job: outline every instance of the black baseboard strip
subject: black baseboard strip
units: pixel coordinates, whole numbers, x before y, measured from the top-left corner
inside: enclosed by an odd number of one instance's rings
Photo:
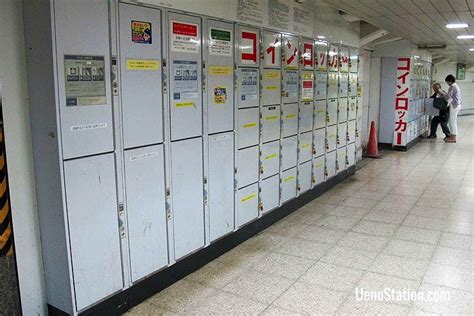
[[[406,145],[404,146],[394,146],[393,144],[383,143],[378,143],[378,147],[379,149],[406,152],[410,149],[417,143],[422,139],[422,136],[418,136]]]

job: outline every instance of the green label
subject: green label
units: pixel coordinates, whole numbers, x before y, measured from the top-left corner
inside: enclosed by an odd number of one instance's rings
[[[211,28],[211,38],[215,40],[230,41],[231,39],[231,32],[223,30]]]

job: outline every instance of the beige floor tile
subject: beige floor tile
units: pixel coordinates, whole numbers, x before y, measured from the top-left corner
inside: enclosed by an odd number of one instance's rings
[[[250,249],[258,249],[267,251],[271,250],[287,240],[289,237],[277,234],[270,233],[265,230],[246,241],[241,245]]]
[[[363,220],[357,224],[357,225],[352,228],[352,231],[374,235],[386,237],[388,237],[392,236],[397,228],[397,225],[382,223]]]
[[[358,219],[346,217],[329,215],[325,215],[325,216],[316,221],[316,225],[320,226],[320,227],[333,229],[347,231],[351,229],[359,220]]]
[[[328,244],[312,241],[296,237],[290,237],[283,243],[278,246],[273,248],[273,251],[285,254],[308,259],[317,260],[321,258],[332,246]]]
[[[368,209],[364,209],[351,207],[341,206],[336,206],[327,213],[330,215],[353,218],[358,219],[360,219],[366,215],[370,210]]]
[[[429,244],[410,241],[393,239],[387,245],[384,249],[382,253],[388,254],[415,259],[430,259],[435,249],[435,246]]]
[[[369,252],[357,249],[336,246],[329,251],[325,256],[320,259],[320,261],[324,262],[362,270],[367,270],[372,263],[375,259],[377,255],[375,252]]]
[[[223,287],[232,280],[243,274],[246,270],[228,263],[224,263],[219,261],[212,261],[197,271],[187,276],[185,279],[191,281],[201,283],[206,286],[218,288],[222,288]]]
[[[323,228],[319,226],[313,225],[315,226],[309,226],[304,228],[297,236],[298,237],[309,240],[325,243],[334,244],[346,235],[346,232],[338,230]]]
[[[395,202],[383,201],[380,202],[380,203],[376,205],[373,209],[374,210],[393,213],[399,213],[408,214],[409,212],[413,207],[412,205],[408,205]]]
[[[348,232],[348,234],[338,242],[338,245],[344,247],[369,251],[374,252],[380,252],[388,242],[388,238],[384,237],[365,234],[353,232]]]
[[[311,260],[284,254],[274,252],[268,253],[268,255],[252,265],[252,269],[265,273],[278,275],[284,277],[295,280],[299,277],[311,267],[315,262],[314,260]]]
[[[472,315],[472,311],[474,310],[474,296],[472,293],[463,291],[455,290],[450,288],[427,284],[422,284],[419,290],[423,293],[426,298],[429,295],[440,298],[445,298],[447,299],[429,300],[419,300],[414,302],[414,307],[419,308],[428,312],[432,312],[447,315]]]
[[[423,277],[428,266],[429,260],[420,260],[401,257],[390,255],[381,254],[377,257],[368,270],[372,272],[408,279],[412,280],[421,281]]]
[[[278,222],[267,228],[264,232],[283,236],[294,236],[308,225],[301,223],[294,223],[287,221],[283,219]]]
[[[390,213],[382,211],[378,211],[374,210],[367,214],[364,218],[364,220],[368,220],[371,221],[397,225],[401,223],[407,215],[403,213]]]
[[[380,202],[389,202],[394,203],[401,204],[414,207],[413,206],[415,205],[419,198],[418,196],[397,195],[395,195],[397,194],[389,194]]]
[[[423,281],[423,282],[442,286],[450,287],[455,289],[474,292],[474,272],[472,268],[461,268],[452,266],[442,265],[433,263],[429,266]]]
[[[380,201],[381,200],[376,200],[365,198],[360,198],[356,196],[351,196],[343,201],[340,205],[359,208],[370,209],[374,208]]]
[[[258,262],[270,252],[258,248],[248,247],[240,245],[222,255],[216,259],[217,261],[227,263],[233,266],[241,268],[248,268],[256,262]]]
[[[474,256],[474,252],[472,251],[460,249],[441,247],[437,247],[434,253],[432,261],[441,264],[450,265],[459,267],[464,268],[473,268]]]
[[[333,290],[342,291],[344,292],[351,291],[362,277],[364,273],[363,271],[332,264],[322,262],[318,262],[310,268],[299,280],[299,282],[316,285]]]
[[[409,310],[407,306],[380,301],[366,300],[359,300],[354,293],[353,295],[349,296],[347,302],[346,300],[338,311],[338,315],[379,315],[407,315]]]
[[[443,247],[457,248],[460,249],[469,250],[473,250],[474,241],[474,237],[469,235],[465,235],[446,232],[443,232],[439,241],[439,245]]]
[[[474,236],[474,223],[468,222],[452,221],[454,220],[449,219],[446,224],[444,228],[444,231],[454,233],[468,235]]]
[[[273,316],[277,315],[282,316],[297,316],[304,315],[293,311],[291,311],[281,308],[271,305],[262,313],[259,315],[264,316]]]
[[[400,239],[431,244],[436,245],[441,236],[441,232],[439,231],[432,230],[414,227],[404,226],[399,226],[395,233],[394,238]]]
[[[225,292],[220,291],[214,295],[210,296],[205,300],[195,306],[194,309],[189,312],[189,314],[202,315],[257,315],[263,311],[266,307],[266,305],[246,298]]]
[[[168,311],[153,304],[149,303],[145,301],[130,310],[123,315],[128,316],[158,316],[173,315],[177,315],[177,314],[170,311]]]
[[[448,209],[450,208],[432,207],[428,207],[416,206],[410,211],[410,215],[429,217],[442,219],[446,219],[450,214],[452,212]]]
[[[405,226],[415,227],[436,230],[443,230],[446,226],[446,221],[441,219],[432,218],[412,215],[408,215],[402,224]]]

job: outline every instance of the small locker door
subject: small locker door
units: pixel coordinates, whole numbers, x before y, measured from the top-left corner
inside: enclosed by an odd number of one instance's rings
[[[237,169],[238,187],[241,188],[258,181],[259,177],[259,146],[255,146],[244,149],[238,150],[238,164]]]
[[[282,112],[282,137],[288,137],[286,136],[296,135],[298,131],[298,103],[294,103],[296,104],[285,104],[281,106]]]
[[[357,98],[355,97],[351,97],[349,98],[348,113],[348,119],[350,120],[354,120],[356,119],[357,109]]]
[[[347,123],[341,123],[339,124],[338,125],[338,133],[337,140],[338,148],[345,146],[346,146],[347,142]]]
[[[327,97],[327,82],[328,84],[327,78],[327,74],[325,71],[324,73],[320,72],[316,72],[315,80],[316,82],[315,87],[316,85],[315,100],[325,100]]]
[[[339,97],[347,97],[348,95],[348,89],[349,85],[348,74],[346,73],[340,73],[339,76]]]
[[[65,186],[71,248],[71,258],[74,263],[73,270],[73,278],[78,311],[122,289],[122,274],[120,240],[118,224],[116,186],[114,153],[71,160],[64,162]]]
[[[325,100],[321,100],[319,101],[315,101],[314,114],[314,129],[317,129],[322,128],[326,126],[327,117],[326,113],[327,101]]]
[[[260,206],[262,214],[267,212],[278,207],[279,206],[280,186],[279,187],[280,182],[280,178],[279,174],[271,177],[263,180],[260,183]]]
[[[338,47],[334,45],[331,45],[330,44],[328,56],[329,54],[328,61],[328,70],[333,72],[337,72],[339,68],[339,60]]]
[[[262,80],[262,105],[271,105],[280,104],[281,94],[281,71],[274,69],[263,69],[262,74],[263,79]]]
[[[348,167],[355,165],[355,160],[356,150],[355,143],[354,143],[347,145],[347,159]]]
[[[296,166],[297,162],[297,153],[298,149],[297,136],[293,136],[291,137],[285,138],[281,140],[281,148],[282,146],[281,153],[281,170],[285,170],[292,167]]]
[[[342,148],[337,149],[337,157],[336,172],[338,173],[344,171],[346,168],[346,147],[342,147]]]
[[[261,108],[261,139],[263,143],[275,140],[280,139],[280,121],[281,119],[280,106],[269,106]]]
[[[362,119],[362,97],[357,97],[356,112],[356,116],[358,120],[358,121]]]
[[[310,39],[303,39],[300,50],[301,52],[301,65],[303,70],[312,70],[314,67],[314,41]]]
[[[171,139],[176,140],[188,138],[202,135],[202,95],[201,80],[202,76],[201,53],[201,20],[200,18],[169,12],[169,49],[170,91]]]
[[[314,112],[313,102],[301,102],[299,105],[299,132],[301,133],[311,131],[313,128],[313,110]]]
[[[296,70],[285,70],[282,72],[283,78],[283,87],[282,96],[283,103],[291,103],[298,102],[298,71]]]
[[[350,73],[349,76],[349,96],[357,96],[357,83],[358,77],[356,73]]]
[[[304,101],[313,101],[314,97],[314,76],[313,72],[306,71],[302,71],[301,74],[301,82],[300,86],[301,92],[301,100]]]
[[[312,156],[312,138],[313,134],[310,130],[310,132],[304,133],[299,135],[299,158],[298,160],[300,164],[307,161],[311,160]]]
[[[255,68],[240,68],[236,70],[237,78],[237,100],[239,109],[244,108],[259,106],[259,70]]]
[[[233,51],[234,45],[233,24],[207,19],[207,25],[208,27],[206,31],[207,37],[207,67],[207,105],[208,128],[210,134],[233,130],[234,124],[234,94]]]
[[[358,50],[350,50],[350,69],[349,67],[350,72],[355,73],[359,72],[358,71],[358,54],[359,54]]]
[[[310,160],[298,166],[298,194],[301,194],[311,189],[312,183],[312,161]]]
[[[313,187],[325,181],[325,156],[320,156],[322,157],[315,158],[313,161],[313,175],[312,177]]]
[[[265,31],[263,33],[262,46],[262,50],[264,55],[263,68],[281,68],[281,35],[278,33],[269,32]]]
[[[329,152],[335,150],[337,147],[337,125],[335,125],[326,128],[326,152]]]
[[[167,218],[165,204],[165,179],[164,150],[163,145],[157,145],[125,151],[125,192],[128,223],[128,233],[130,253],[130,261],[132,280],[134,282],[167,265],[168,261],[167,228]]]
[[[321,42],[319,41],[315,43],[316,50],[317,70],[317,71],[326,72],[328,68],[328,54],[327,50],[329,45],[325,42]]]
[[[338,100],[336,99],[329,99],[327,103],[327,126],[337,124],[337,118],[338,104]]]
[[[286,69],[297,69],[298,67],[299,57],[298,38],[293,36],[283,35],[282,38],[283,38],[283,42],[282,44],[283,48],[282,52],[283,54],[282,58],[284,62],[283,63],[283,67]]]
[[[325,127],[320,129],[316,130],[315,129],[313,139],[314,144],[314,148],[313,157],[318,157],[322,155],[324,155],[326,148],[326,131]]]
[[[209,137],[209,173],[208,180],[209,190],[208,194],[209,212],[209,228],[211,242],[234,230],[234,146],[233,131],[221,134],[215,135]]]
[[[326,179],[328,179],[334,176],[336,172],[336,152],[335,150],[331,152],[328,152],[326,155],[325,168],[325,175]]]
[[[129,148],[163,142],[163,108],[161,60],[162,45],[161,24],[161,10],[154,9],[125,4],[119,4],[120,36],[120,56],[121,62],[120,73],[123,129],[124,147]],[[150,37],[148,41],[142,36],[134,34],[134,28],[149,28]]]
[[[349,69],[349,51],[347,48],[341,47],[339,51],[339,57],[340,61],[339,70],[342,72],[347,73]]]
[[[347,121],[348,113],[348,99],[346,98],[339,98],[338,103],[338,123],[346,122]]]
[[[238,140],[238,145],[239,149],[259,144],[259,108],[251,108],[249,109],[238,109],[238,128],[237,132]]]
[[[239,227],[245,224],[258,217],[258,183],[254,184],[238,190],[237,195],[236,204],[237,202],[238,215],[237,213]]]
[[[337,98],[338,94],[338,73],[336,72],[329,72],[328,75],[328,81],[327,96],[330,100],[331,99]]]
[[[247,26],[236,25],[236,35],[237,47],[236,62],[238,66],[255,67],[259,67],[260,53],[260,49],[259,45],[260,39],[260,34],[258,29],[246,27]]]
[[[174,236],[175,258],[176,260],[202,247],[204,243],[203,178],[202,138],[195,138],[171,143],[171,183],[172,207],[172,214],[174,230]]]
[[[294,168],[284,171],[281,174],[281,203],[284,203],[296,197],[297,189],[297,169],[295,166]]]
[[[281,142],[277,141],[272,142],[261,145],[261,152],[260,159],[261,163],[260,168],[260,179],[264,179],[275,174],[279,173],[280,163],[280,143]]]
[[[356,128],[356,121],[354,120],[348,122],[348,136],[347,140],[348,144],[355,142]]]

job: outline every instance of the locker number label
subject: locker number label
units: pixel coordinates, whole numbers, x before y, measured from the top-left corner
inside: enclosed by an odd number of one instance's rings
[[[186,23],[175,21],[171,21],[171,51],[176,52],[185,53],[189,53],[198,54],[199,50],[200,40],[198,35],[199,31],[199,28],[197,24],[190,23]]]

